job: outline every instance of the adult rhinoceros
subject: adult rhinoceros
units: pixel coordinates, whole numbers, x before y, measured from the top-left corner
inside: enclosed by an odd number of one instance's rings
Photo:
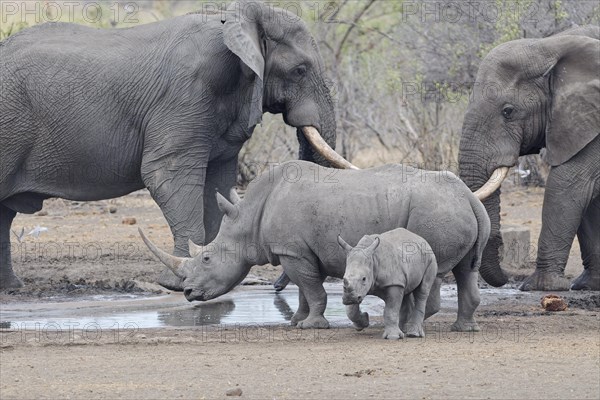
[[[212,299],[230,291],[246,276],[252,266],[269,263],[282,266],[291,279],[299,288],[299,307],[291,322],[301,328],[326,328],[330,325],[323,315],[328,298],[322,284],[326,276],[344,277],[346,254],[337,245],[337,236],[341,235],[353,246],[366,234],[376,234],[403,227],[423,237],[431,246],[438,262],[438,274],[428,299],[426,317],[436,313],[440,306],[440,288],[442,277],[452,269],[457,281],[459,302],[458,317],[452,328],[458,331],[479,329],[472,315],[479,304],[478,273],[482,252],[488,240],[490,224],[484,207],[466,185],[450,172],[432,172],[399,165],[389,165],[359,171],[324,168],[305,161],[292,161],[273,168],[256,179],[250,184],[242,202],[232,190],[230,202],[217,192],[217,203],[225,215],[217,237],[207,246],[190,245],[191,258],[175,257],[157,248],[140,232],[151,251],[178,276],[183,280],[185,297],[190,301]],[[408,252],[414,243],[406,243]]]

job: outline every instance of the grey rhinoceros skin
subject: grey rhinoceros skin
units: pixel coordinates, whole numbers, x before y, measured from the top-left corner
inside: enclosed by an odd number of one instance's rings
[[[339,234],[351,245],[356,245],[365,234],[376,234],[403,227],[423,237],[432,247],[438,263],[438,272],[427,302],[426,317],[436,313],[440,306],[440,288],[442,277],[452,269],[457,281],[459,301],[458,317],[452,328],[456,330],[477,330],[473,314],[479,303],[478,274],[482,251],[489,236],[490,224],[484,207],[458,178],[448,171],[432,172],[401,165],[389,165],[363,170],[339,170],[321,167],[310,162],[290,161],[270,168],[249,185],[243,200],[239,200],[234,190],[231,194],[232,203],[217,192],[217,202],[225,216],[215,240],[206,246],[189,245],[192,258],[173,257],[158,249],[142,235],[146,243],[155,254],[184,280],[184,294],[188,300],[209,300],[230,291],[246,276],[253,265],[271,264],[280,265],[299,288],[299,307],[290,322],[300,328],[329,328],[329,323],[323,316],[328,298],[322,283],[327,276],[343,278],[346,255],[336,242]]]
[[[364,235],[355,248],[349,245],[340,236],[337,241],[347,254],[346,269],[344,276],[344,292],[342,300],[346,305],[347,315],[354,322],[356,329],[361,330],[368,326],[368,314],[360,312],[359,305],[367,294],[373,294],[385,301],[383,339],[402,339],[406,333],[409,337],[424,337],[423,323],[428,295],[437,275],[437,264],[433,251],[427,242],[421,237],[403,228],[399,228],[379,235]],[[411,304],[414,299],[414,308]],[[401,313],[403,305],[405,310]]]

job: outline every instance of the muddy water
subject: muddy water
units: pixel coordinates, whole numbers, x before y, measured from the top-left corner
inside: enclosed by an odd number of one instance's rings
[[[224,324],[281,324],[288,323],[298,305],[298,288],[290,284],[286,290],[280,293],[275,293],[271,286],[241,286],[226,295],[212,301],[188,303],[180,293],[154,297],[116,296],[94,296],[84,300],[36,303],[14,303],[2,305],[0,309],[0,328],[31,329],[69,329],[73,327],[81,328],[87,326],[105,329],[206,326]],[[337,325],[350,325],[341,300],[342,288],[340,284],[325,284],[328,295],[328,305],[325,315],[330,322]],[[481,289],[482,305],[514,298],[529,296],[515,289]],[[442,312],[456,313],[456,285],[443,285],[442,290]],[[362,309],[372,316],[382,315],[384,303],[378,298],[369,295],[362,304]]]

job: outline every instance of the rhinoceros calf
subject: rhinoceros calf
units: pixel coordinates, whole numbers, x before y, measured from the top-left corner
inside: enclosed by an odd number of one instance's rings
[[[472,315],[479,304],[478,273],[482,253],[489,237],[490,222],[484,207],[463,182],[450,172],[433,172],[400,165],[389,165],[363,170],[339,170],[321,167],[310,162],[294,161],[281,164],[260,175],[249,186],[242,201],[233,190],[229,201],[217,192],[217,203],[224,215],[219,232],[214,241],[205,246],[190,245],[191,258],[174,257],[159,249],[143,236],[152,252],[183,280],[184,294],[189,301],[213,299],[233,289],[248,273],[253,265],[282,265],[285,272],[299,288],[299,306],[290,323],[301,328],[326,328],[330,325],[323,315],[328,299],[322,283],[327,276],[342,278],[345,271],[345,253],[338,247],[337,236],[341,235],[351,243],[356,243],[363,235],[381,233],[403,227],[425,238],[434,251],[438,265],[438,273],[427,303],[426,317],[437,312],[440,306],[440,288],[442,277],[452,269],[457,281],[459,301],[458,317],[451,329],[458,330],[478,330]]]
[[[383,339],[402,339],[405,333],[410,337],[424,337],[423,323],[428,295],[437,275],[437,263],[432,249],[423,238],[403,228],[399,228],[379,235],[365,235],[354,248],[338,235],[338,243],[347,253],[346,268],[343,280],[344,290],[342,301],[346,306],[348,316],[359,330],[368,326],[368,314],[360,312],[359,305],[367,294],[377,295],[385,302]],[[408,321],[403,320],[400,316],[403,300],[407,302],[414,301],[414,305],[408,316]],[[410,299],[411,292],[414,299]]]

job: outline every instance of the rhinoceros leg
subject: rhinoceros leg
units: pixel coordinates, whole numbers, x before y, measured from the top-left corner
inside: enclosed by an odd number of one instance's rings
[[[359,304],[351,304],[346,306],[346,313],[348,318],[352,321],[354,326],[356,330],[360,331],[369,326],[369,316],[367,312],[362,312]]]
[[[433,279],[428,282],[424,280],[413,292],[414,306],[409,319],[404,330],[404,331],[408,337],[425,337],[423,326],[423,323],[426,309],[426,305],[430,289],[433,283]]]
[[[302,291],[300,290],[298,291],[299,299],[299,305],[297,310],[291,318],[290,322],[292,326],[297,326],[298,322],[302,321],[308,317],[309,311],[309,306],[307,301]],[[281,276],[288,277],[285,274]]]
[[[281,256],[280,260],[285,272],[289,277],[291,281],[295,283],[305,298],[309,310],[306,318],[297,322],[297,327],[301,329],[325,329],[329,328],[329,322],[324,318],[324,313],[327,303],[327,295],[323,286],[323,282],[325,277],[321,275],[317,267],[316,260],[312,262],[306,259],[289,256]],[[301,303],[298,311],[304,311],[300,309],[306,306]]]
[[[442,283],[442,277],[437,276],[434,281],[430,291],[426,306],[425,319],[426,319],[435,314],[440,310],[441,304],[440,292]]]
[[[479,270],[471,268],[471,258],[469,253],[452,271],[457,283],[458,307],[458,314],[456,322],[452,326],[450,330],[466,332],[480,330],[474,319],[474,313],[480,302],[480,297],[478,285],[478,280]]]
[[[275,289],[277,292],[281,291],[286,288],[290,281],[289,277],[284,273],[282,273],[279,278],[275,281],[273,285]]]
[[[404,288],[399,286],[390,286],[385,288],[384,322],[384,332],[382,338],[390,340],[396,340],[404,338],[404,334],[400,328],[399,324],[400,322],[400,312],[404,296]]]

